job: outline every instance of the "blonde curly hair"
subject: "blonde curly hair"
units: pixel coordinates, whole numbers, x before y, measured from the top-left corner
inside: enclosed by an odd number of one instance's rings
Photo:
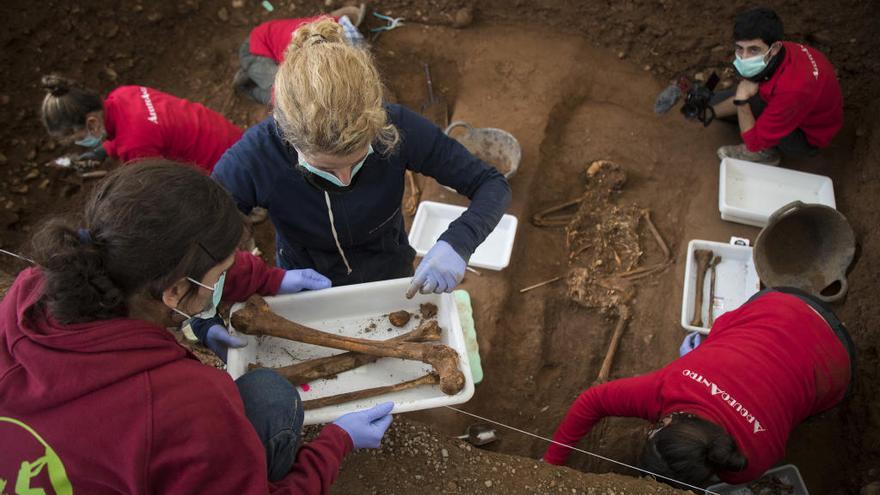
[[[274,86],[275,107],[273,113],[283,137],[298,150],[308,154],[349,155],[359,151],[375,141],[382,145],[385,151],[392,150],[400,140],[399,132],[389,120],[382,103],[383,87],[372,56],[367,50],[351,46],[345,42],[343,28],[331,18],[323,18],[297,28],[277,73]]]

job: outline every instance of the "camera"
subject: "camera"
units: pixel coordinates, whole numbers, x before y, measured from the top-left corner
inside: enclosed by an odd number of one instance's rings
[[[714,94],[714,90],[719,81],[718,75],[713,72],[705,84],[698,82],[692,82],[683,77],[679,82],[682,92],[686,94],[684,103],[681,109],[681,113],[688,119],[695,119],[703,123],[704,126],[708,126],[715,117],[715,113],[710,103]]]

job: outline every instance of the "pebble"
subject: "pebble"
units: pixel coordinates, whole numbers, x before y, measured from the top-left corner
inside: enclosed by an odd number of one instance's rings
[[[244,0],[233,0],[231,5],[232,5],[233,8],[242,8],[244,5]]]
[[[220,20],[225,22],[229,20],[229,13],[228,11],[225,7],[221,7],[217,13],[217,15]]]
[[[32,169],[26,176],[25,174],[24,180],[27,181],[32,180],[38,178],[40,174],[38,169]]]
[[[161,13],[157,12],[152,12],[154,13],[150,13],[147,17],[147,20],[151,23],[155,23],[161,20],[163,16],[162,15]]]
[[[17,194],[26,194],[28,193],[29,189],[28,185],[24,184],[19,186],[10,188],[10,191]]]
[[[617,57],[620,59],[624,59],[627,57],[627,53],[623,51],[621,51],[617,53]]]
[[[460,9],[454,14],[453,21],[453,27],[458,28],[463,28],[469,26],[473,21],[473,13],[471,7],[465,7]]]
[[[492,487],[493,483],[491,480],[486,480],[484,483],[487,488]]]
[[[446,450],[445,448],[441,450],[441,454],[443,458],[447,458],[449,454],[447,448]]]
[[[112,68],[108,66],[104,68],[104,72],[111,81],[116,81],[118,78],[118,73]]]

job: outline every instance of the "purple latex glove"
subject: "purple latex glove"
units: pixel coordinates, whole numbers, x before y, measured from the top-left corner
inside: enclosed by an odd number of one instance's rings
[[[406,294],[406,298],[411,298],[418,292],[425,294],[451,292],[463,278],[467,264],[463,258],[446,242],[441,240],[436,243],[427,253],[415,271],[415,275]]]
[[[390,413],[394,406],[394,402],[386,402],[377,405],[367,410],[345,414],[333,422],[348,433],[352,440],[355,449],[364,448],[378,448],[385,432],[392,422],[392,417]]]
[[[299,270],[288,270],[283,277],[278,294],[286,294],[295,293],[304,290],[317,290],[329,288],[332,284],[328,278],[312,269],[303,269]]]
[[[679,351],[680,357],[682,357],[693,350],[701,344],[703,338],[701,332],[693,331],[685,336],[680,347]]]
[[[228,348],[241,348],[247,346],[247,340],[229,333],[225,327],[218,324],[211,326],[207,332],[205,339],[205,345],[210,348],[225,364],[227,357]]]

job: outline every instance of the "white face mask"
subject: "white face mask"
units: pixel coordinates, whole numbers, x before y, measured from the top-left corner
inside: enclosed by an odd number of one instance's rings
[[[203,284],[187,276],[187,280],[196,285],[213,291],[212,300],[210,306],[198,314],[191,316],[176,308],[170,308],[175,312],[187,318],[187,321],[191,320],[195,318],[206,319],[214,317],[217,313],[217,308],[221,300],[225,281],[226,271],[223,271],[213,287]]]
[[[348,183],[344,183],[332,173],[314,167],[305,160],[302,153],[298,150],[296,150],[298,155],[298,164],[309,172],[339,187],[346,187],[350,185],[355,176],[363,166],[366,160],[373,152],[372,145],[369,145],[367,154],[356,164],[352,167],[351,176]]]

